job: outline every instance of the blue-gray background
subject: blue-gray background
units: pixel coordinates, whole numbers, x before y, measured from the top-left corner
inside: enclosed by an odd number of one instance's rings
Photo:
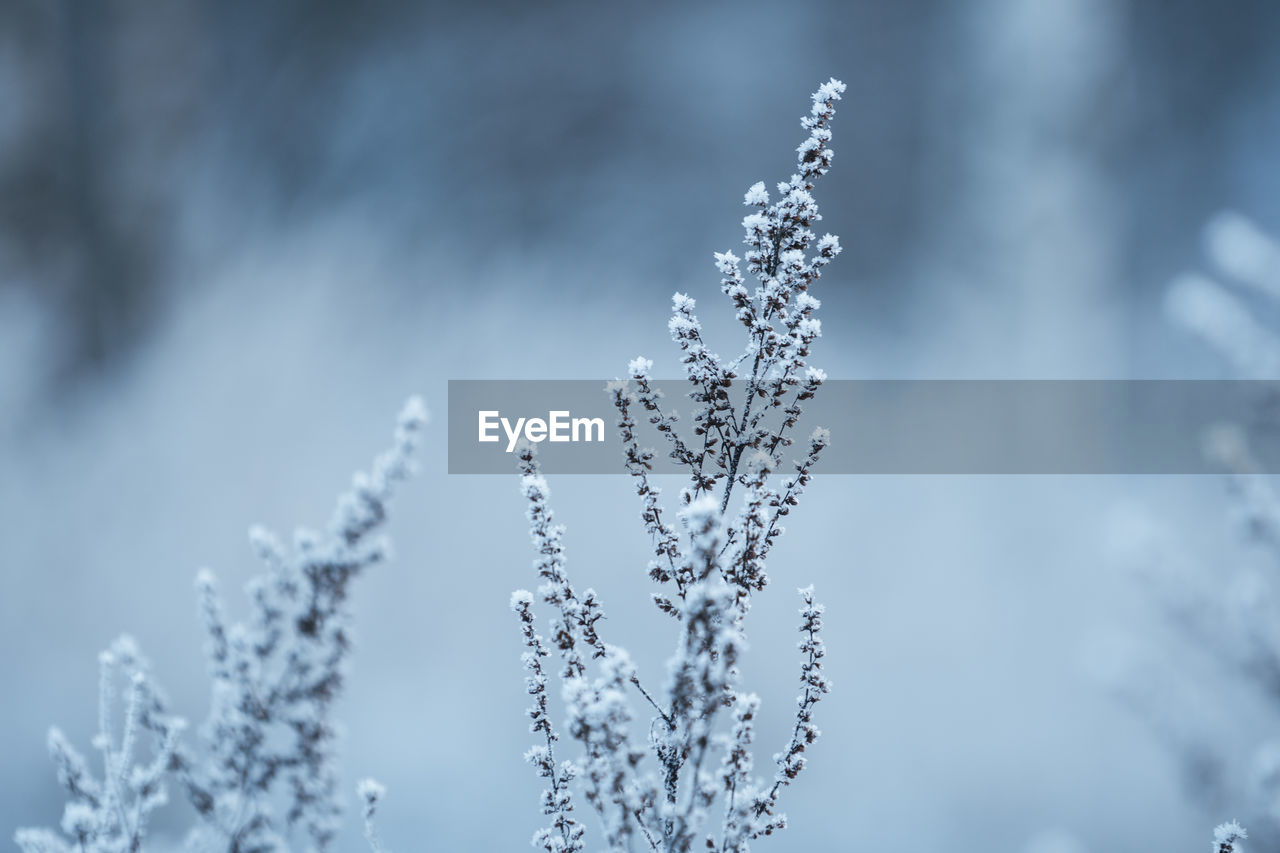
[[[836,167],[818,191],[826,222],[847,250],[820,283],[824,334],[813,359],[836,378],[1218,377],[1229,374],[1215,355],[1167,326],[1160,304],[1169,277],[1201,263],[1200,226],[1224,206],[1280,229],[1280,11],[1273,4],[1093,0],[644,4],[6,0],[0,4],[0,827],[57,823],[60,799],[43,743],[50,722],[86,745],[94,722],[96,652],[122,630],[137,636],[180,709],[197,719],[206,697],[191,578],[208,565],[232,592],[255,569],[242,533],[252,521],[283,529],[322,522],[347,476],[381,446],[402,398],[418,391],[439,411],[448,378],[592,378],[619,374],[641,353],[665,376],[679,369],[664,325],[670,293],[688,291],[722,352],[739,345],[709,255],[739,246],[742,191],[789,175],[809,92],[832,75],[850,84],[835,124]],[[1216,478],[832,477],[815,483],[773,559],[774,584],[755,608],[747,683],[764,696],[761,762],[783,741],[795,687],[792,587],[813,582],[828,605],[829,662],[837,690],[818,710],[825,735],[786,805],[795,827],[763,849],[950,851],[1201,850],[1212,823],[1235,816],[1194,797],[1177,756],[1096,674],[1136,649],[1182,674],[1180,695],[1228,756],[1251,748],[1276,720],[1167,624],[1112,545],[1115,515],[1145,514],[1170,531],[1191,568],[1240,560]],[[399,556],[356,590],[359,649],[342,711],[348,778],[373,774],[390,787],[381,829],[391,849],[522,850],[538,820],[536,781],[519,757],[529,742],[510,589],[536,584],[515,479],[446,477],[443,417],[436,417],[420,479],[405,489],[391,525]],[[603,593],[610,636],[657,676],[671,644],[651,640],[670,626],[646,603],[645,540],[626,480],[582,477],[552,483],[575,578]],[[185,817],[179,808],[156,829],[170,839]]]

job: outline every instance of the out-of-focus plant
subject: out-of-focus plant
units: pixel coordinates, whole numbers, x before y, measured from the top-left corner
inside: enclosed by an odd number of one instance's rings
[[[1245,543],[1260,549],[1271,570],[1262,567],[1244,551],[1180,573],[1175,566],[1184,550],[1164,534],[1144,535],[1142,562],[1157,571],[1148,573],[1155,592],[1172,621],[1201,647],[1210,650],[1223,663],[1218,672],[1233,675],[1274,707],[1280,707],[1280,593],[1273,570],[1280,557],[1280,497],[1254,456],[1253,446],[1262,433],[1277,428],[1275,398],[1261,393],[1251,423],[1219,423],[1205,437],[1205,452],[1224,470],[1231,499],[1227,514],[1239,525]],[[1166,306],[1173,321],[1206,342],[1226,360],[1233,375],[1241,379],[1280,380],[1280,338],[1264,319],[1270,303],[1280,299],[1280,246],[1252,221],[1229,211],[1212,218],[1204,231],[1207,254],[1221,276],[1190,273],[1179,276],[1168,288]],[[1142,714],[1182,761],[1195,793],[1209,809],[1233,808],[1241,810],[1264,848],[1280,843],[1280,741],[1270,740],[1254,745],[1246,764],[1221,737],[1198,729],[1168,693],[1173,688],[1151,668],[1135,667],[1118,680],[1124,698]],[[1215,850],[1234,851],[1245,832],[1234,821],[1217,828]],[[1219,695],[1219,689],[1197,689],[1201,696]]]
[[[102,778],[93,777],[85,760],[55,728],[48,737],[60,781],[70,796],[61,822],[62,834],[44,829],[20,829],[14,838],[26,853],[134,853],[143,847],[149,814],[166,801],[166,778],[183,788],[199,819],[187,840],[193,849],[253,853],[288,850],[288,830],[300,829],[317,852],[331,850],[340,817],[333,704],[341,691],[351,646],[351,619],[347,602],[351,580],[388,555],[388,543],[380,534],[395,487],[413,472],[413,456],[427,415],[420,401],[413,398],[401,413],[392,448],[377,457],[369,473],[358,473],[324,532],[298,530],[291,550],[259,527],[249,537],[266,570],[249,582],[250,621],[231,624],[224,616],[212,573],[201,572],[196,583],[208,637],[207,650],[212,689],[211,710],[195,744],[181,738],[185,723],[172,713],[132,640],[123,637],[102,655],[98,734],[92,743],[102,756]],[[383,790],[368,779],[359,786],[367,824]],[[126,682],[122,731],[118,738],[112,729],[118,679]],[[153,744],[148,762],[135,765],[135,756],[147,738]],[[275,819],[274,806],[285,805],[284,824]],[[366,832],[376,851],[380,846],[370,824]]]
[[[832,162],[830,123],[845,85],[832,79],[815,92],[795,175],[779,184],[776,202],[760,182],[747,191],[745,271],[759,282],[748,291],[743,261],[731,252],[715,254],[724,292],[747,332],[747,346],[737,358],[725,362],[706,346],[691,297],[676,293],[668,331],[680,348],[695,410],[687,437],[651,378],[652,361],[639,357],[629,364],[629,380],[610,383],[608,390],[618,411],[626,465],[642,503],[642,519],[654,545],[648,575],[661,586],[654,603],[679,623],[663,691],[647,688],[625,650],[603,641],[597,627],[604,614],[594,590],[578,591],[564,570],[563,528],[553,523],[548,488],[531,446],[519,451],[540,586],[537,596],[551,611],[549,640],[536,631],[534,593],[517,591],[511,600],[523,630],[533,733],[542,737],[526,756],[546,783],[541,805],[550,822],[534,834],[533,845],[552,853],[584,849],[586,830],[574,809],[574,781],[602,820],[604,845],[613,852],[639,847],[671,853],[694,850],[747,851],[751,841],[785,827],[779,796],[805,767],[805,752],[820,734],[813,722],[814,706],[831,687],[823,671],[822,613],[810,587],[801,590],[801,686],[794,725],[768,780],[756,777],[752,752],[759,696],[739,690],[738,659],[745,649],[745,622],[753,594],[766,588],[766,559],[830,439],[826,430],[815,428],[794,471],[775,486],[771,474],[780,470],[804,401],[814,396],[826,375],[806,362],[821,329],[810,287],[840,248],[836,236],[816,237],[809,227],[821,218],[811,191]],[[673,519],[650,478],[655,452],[638,444],[637,414],[664,435],[672,458],[690,475]],[[556,760],[560,736],[551,718],[546,659],[558,652],[568,733],[583,749],[578,760]],[[632,735],[631,689],[649,709],[647,750]],[[735,517],[726,515],[736,488],[742,499]]]
[[[1248,838],[1248,833],[1236,820],[1218,825],[1215,829],[1214,853],[1237,853],[1243,849],[1239,847],[1239,842]]]

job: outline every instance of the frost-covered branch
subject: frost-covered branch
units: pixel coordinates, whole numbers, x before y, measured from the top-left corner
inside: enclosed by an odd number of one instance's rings
[[[570,852],[583,849],[584,827],[574,819],[572,797],[569,784],[574,779],[574,767],[568,762],[555,763],[554,745],[559,739],[553,728],[549,712],[547,678],[541,660],[550,655],[541,636],[537,634],[532,611],[533,597],[531,593],[520,590],[513,594],[511,605],[520,620],[527,650],[521,658],[528,673],[526,680],[528,691],[533,700],[528,712],[531,721],[530,732],[544,735],[544,744],[535,745],[526,754],[526,760],[535,767],[539,776],[548,780],[549,786],[543,793],[543,812],[552,818],[550,826],[537,830],[532,843],[550,853]]]
[[[99,732],[94,744],[103,754],[104,778],[94,780],[82,758],[55,728],[49,737],[60,781],[71,796],[62,824],[73,844],[47,830],[20,830],[16,841],[29,853],[78,850],[82,853],[132,853],[142,848],[148,815],[165,801],[164,776],[172,775],[187,794],[199,821],[189,838],[191,848],[247,853],[288,850],[284,826],[278,826],[271,811],[274,800],[287,802],[286,827],[303,829],[316,851],[330,850],[338,827],[336,736],[333,705],[342,688],[352,641],[348,598],[351,579],[387,557],[389,544],[378,535],[395,488],[413,472],[413,458],[426,418],[425,408],[415,397],[402,410],[392,447],[376,458],[370,472],[357,474],[323,533],[299,530],[290,550],[261,528],[251,530],[250,540],[266,571],[249,582],[250,619],[233,623],[226,617],[213,573],[201,571],[196,582],[212,687],[211,708],[196,745],[179,739],[183,721],[169,714],[145,662],[130,639],[122,638],[103,655]],[[115,682],[122,677],[127,685],[122,733],[117,740],[111,729]],[[137,767],[131,762],[144,735],[154,740],[152,761]],[[382,789],[366,783],[360,788],[368,821]],[[369,826],[376,853],[381,845]]]
[[[534,628],[533,595],[519,591],[512,600],[524,634],[533,730],[546,738],[529,757],[549,786],[543,793],[544,811],[554,822],[534,836],[534,845],[548,851],[580,849],[581,836],[569,833],[567,775],[576,771],[585,797],[602,819],[605,846],[618,852],[640,846],[667,853],[706,849],[746,853],[752,840],[786,826],[777,808],[781,790],[801,772],[806,748],[817,738],[813,708],[830,687],[822,672],[821,606],[803,589],[802,689],[793,730],[771,782],[754,779],[751,750],[760,698],[738,690],[738,661],[746,649],[745,624],[752,596],[768,585],[765,559],[783,530],[780,522],[796,505],[830,436],[815,429],[805,456],[778,488],[772,482],[807,400],[816,394],[826,375],[806,362],[822,328],[814,315],[820,304],[807,291],[840,248],[835,236],[815,237],[809,227],[821,218],[811,191],[832,162],[830,121],[845,86],[834,79],[820,87],[802,124],[808,135],[798,149],[797,173],[778,185],[779,199],[771,204],[762,183],[750,188],[745,201],[755,211],[745,218],[746,270],[758,280],[753,293],[746,287],[743,262],[729,251],[715,255],[723,289],[749,336],[743,355],[728,363],[710,350],[691,297],[676,293],[668,331],[679,348],[694,407],[687,436],[652,378],[652,361],[641,356],[628,364],[628,379],[610,383],[627,471],[642,502],[641,519],[653,545],[647,567],[652,580],[675,591],[653,595],[658,608],[678,620],[678,633],[662,696],[645,689],[628,655],[602,638],[596,627],[603,615],[594,592],[578,595],[565,570],[562,527],[553,524],[547,489],[531,445],[520,449],[520,465],[542,602],[550,608],[550,642],[560,654],[569,733],[583,749],[583,759],[556,765],[542,658],[549,654]],[[639,446],[639,419],[658,430],[689,479],[676,512],[667,512],[651,476],[655,451]],[[633,685],[652,709],[647,751],[635,747],[627,685]],[[736,485],[741,487],[741,508],[731,516],[727,510]],[[710,815],[717,798],[722,800],[720,825],[711,826]]]
[[[817,239],[810,227],[822,218],[812,192],[832,163],[830,124],[845,85],[833,79],[814,92],[811,113],[801,121],[809,136],[798,148],[798,171],[776,187],[781,197],[772,204],[763,182],[751,186],[743,201],[755,211],[743,219],[747,271],[758,279],[754,294],[748,291],[740,259],[732,252],[715,253],[716,265],[722,275],[722,288],[749,334],[745,351],[728,365],[707,348],[691,297],[676,293],[669,329],[680,350],[695,407],[692,432],[702,445],[694,451],[678,436],[675,414],[662,410],[661,393],[651,384],[652,361],[640,356],[629,364],[630,382],[610,384],[631,474],[637,478],[637,490],[645,504],[644,514],[660,560],[650,573],[660,584],[675,581],[680,598],[688,581],[672,567],[670,528],[650,522],[663,516],[656,489],[647,479],[653,452],[638,447],[631,407],[637,405],[649,413],[649,420],[671,443],[670,457],[689,472],[690,483],[681,496],[684,504],[723,485],[719,511],[726,515],[734,485],[748,486],[751,473],[739,470],[747,450],[765,453],[768,471],[778,470],[791,440],[787,434],[801,418],[804,402],[814,396],[827,375],[806,362],[822,328],[814,315],[821,303],[807,291],[840,250],[838,237],[828,234]],[[766,524],[770,537],[781,532],[778,520],[794,506],[829,436],[823,431],[814,435],[804,470],[784,490],[785,497]],[[675,613],[670,597],[654,595],[660,610]],[[764,416],[781,408],[782,422],[772,426]],[[731,393],[736,382],[744,398],[735,406]],[[750,374],[740,378],[736,365],[751,363]],[[741,528],[730,527],[725,545],[732,543]]]
[[[824,694],[830,692],[830,684],[823,671],[822,659],[825,655],[825,645],[820,636],[824,606],[815,603],[813,587],[809,586],[798,591],[805,603],[801,610],[802,623],[799,629],[804,636],[798,647],[804,657],[801,667],[801,692],[798,696],[796,721],[790,741],[786,749],[776,757],[778,771],[768,795],[756,803],[757,818],[773,815],[780,789],[790,784],[804,768],[806,760],[803,754],[808,746],[814,743],[820,734],[812,719],[814,707]],[[778,817],[773,828],[785,827],[785,817]],[[766,823],[762,830],[766,835],[771,827]]]
[[[287,824],[304,828],[318,851],[329,849],[338,827],[340,813],[332,706],[342,686],[351,645],[348,593],[351,580],[388,556],[388,543],[376,534],[387,516],[387,506],[396,486],[413,472],[412,459],[427,415],[416,398],[405,407],[398,424],[393,447],[376,458],[370,472],[355,475],[351,489],[341,496],[325,532],[297,531],[291,551],[265,529],[253,528],[250,540],[267,571],[249,584],[253,618],[248,624],[229,624],[224,616],[212,573],[202,572],[197,581],[208,638],[209,670],[214,683],[210,713],[202,732],[202,755],[179,752],[179,773],[202,820],[201,843],[236,850],[275,849],[282,845],[271,812],[271,792],[284,788],[288,798]]]
[[[626,459],[627,470],[636,479],[636,489],[644,504],[642,516],[646,531],[652,536],[655,559],[649,562],[649,576],[659,583],[675,581],[679,598],[683,600],[686,588],[693,580],[679,561],[680,549],[678,533],[663,520],[663,511],[659,499],[661,490],[650,481],[649,473],[652,469],[653,450],[639,448],[635,432],[636,423],[631,413],[631,399],[624,382],[613,382],[607,387],[619,412],[618,425]],[[660,610],[675,616],[678,610],[675,604],[665,596],[655,593],[654,598]]]
[[[1220,656],[1223,671],[1238,677],[1275,706],[1280,700],[1280,597],[1271,573],[1251,568],[1240,553],[1241,566],[1217,557],[1204,571],[1189,572],[1175,580],[1169,577],[1155,587],[1171,620],[1201,646]],[[1280,834],[1280,751],[1273,740],[1254,747],[1251,769],[1240,767],[1230,748],[1219,743],[1220,735],[1188,734],[1177,709],[1137,704],[1154,730],[1171,743],[1207,804],[1218,809],[1228,804],[1243,811],[1263,847],[1274,846]],[[1173,321],[1206,343],[1224,359],[1236,377],[1253,380],[1274,380],[1280,376],[1280,336],[1232,285],[1203,273],[1187,273],[1173,280],[1167,292],[1166,307]],[[1258,433],[1275,430],[1277,400],[1260,395],[1251,422],[1215,425],[1205,437],[1205,453],[1223,469],[1232,499],[1228,515],[1236,519],[1249,542],[1280,556],[1280,501],[1270,477],[1265,477],[1250,445]],[[1271,301],[1280,299],[1280,245],[1254,224],[1236,213],[1221,213],[1205,227],[1205,244],[1211,264],[1237,284]],[[1218,828],[1215,850],[1240,850],[1237,841],[1246,835],[1234,821]],[[1217,687],[1196,690],[1206,696],[1222,692]],[[1175,545],[1163,550],[1171,554],[1184,550]]]
[[[45,829],[23,829],[16,832],[15,841],[27,853],[69,853],[73,850],[107,853],[134,853],[141,849],[151,813],[168,801],[164,778],[185,723],[167,712],[166,702],[153,681],[149,667],[131,638],[124,636],[100,655],[99,727],[92,744],[102,757],[102,777],[96,779],[82,756],[56,727],[49,731],[48,743],[61,783],[70,796],[61,821],[62,836]],[[122,680],[126,686],[120,734],[115,734],[112,718],[118,704],[117,686]],[[143,737],[152,740],[150,761],[134,763]]]

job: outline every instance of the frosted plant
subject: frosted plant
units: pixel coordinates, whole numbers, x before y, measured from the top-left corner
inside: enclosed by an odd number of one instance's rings
[[[367,778],[360,781],[357,786],[357,792],[362,802],[362,808],[365,837],[373,853],[386,853],[373,819],[378,805],[386,793],[385,787],[373,779]]]
[[[1275,379],[1280,376],[1280,336],[1257,321],[1245,302],[1230,289],[1204,275],[1188,272],[1175,280],[1168,291],[1167,305],[1174,320],[1200,337],[1224,355],[1244,379]],[[1215,264],[1228,276],[1247,287],[1249,291],[1272,300],[1280,300],[1280,247],[1253,223],[1237,213],[1221,213],[1211,220],[1205,231],[1207,248]]]
[[[351,491],[342,496],[325,533],[298,530],[291,553],[269,532],[254,527],[249,536],[267,571],[248,585],[254,613],[250,624],[227,625],[211,574],[203,572],[197,581],[206,626],[213,693],[211,710],[203,732],[203,755],[178,751],[178,772],[203,823],[201,830],[208,843],[238,851],[279,848],[270,808],[271,793],[281,787],[288,793],[287,823],[303,827],[318,850],[327,850],[335,834],[339,812],[331,706],[341,688],[350,644],[350,619],[346,603],[350,580],[387,556],[387,541],[375,535],[386,516],[387,505],[396,484],[411,473],[411,460],[425,416],[421,404],[413,400],[402,414],[393,448],[378,457],[369,474],[356,474]]]
[[[126,637],[104,654],[97,749],[103,753],[104,775],[100,782],[56,729],[50,732],[50,745],[62,784],[70,796],[61,825],[66,839],[48,830],[20,830],[15,838],[26,853],[138,851],[143,844],[148,814],[165,801],[164,777],[172,777],[185,792],[199,819],[188,840],[192,848],[248,853],[287,850],[286,828],[300,828],[317,851],[330,850],[339,820],[333,703],[342,687],[351,640],[348,588],[352,579],[388,555],[388,543],[379,535],[394,488],[409,475],[427,413],[416,397],[402,411],[392,448],[377,457],[369,473],[358,473],[323,533],[298,530],[291,550],[259,527],[249,537],[266,570],[247,585],[253,613],[248,623],[228,623],[211,572],[201,572],[196,583],[208,639],[207,650],[212,689],[211,708],[196,745],[178,738],[184,723],[169,713],[144,661]],[[123,735],[116,743],[110,728],[114,681],[121,674],[128,683]],[[382,849],[370,822],[382,788],[368,779],[360,785],[368,838],[376,853]],[[152,761],[136,767],[131,764],[138,741],[147,734],[155,743]],[[276,823],[272,806],[283,800],[287,827]]]
[[[1214,853],[1243,853],[1243,849],[1238,843],[1248,838],[1248,832],[1235,820],[1216,826],[1214,833],[1215,839],[1213,847]]]
[[[167,713],[164,699],[153,682],[148,665],[131,638],[123,636],[99,657],[100,671],[98,732],[92,744],[102,756],[102,778],[95,778],[85,760],[56,727],[49,730],[48,742],[60,782],[70,795],[60,824],[65,837],[44,829],[21,829],[14,839],[26,853],[60,853],[73,850],[117,853],[140,850],[150,814],[168,801],[164,778],[174,754],[184,721]],[[127,686],[123,702],[124,716],[119,737],[113,732],[112,717],[117,705],[116,686],[121,679]],[[144,735],[152,736],[151,760],[137,765],[134,759]]]
[[[1212,650],[1224,664],[1223,672],[1236,675],[1275,709],[1280,706],[1280,597],[1271,572],[1261,570],[1243,553],[1210,567],[1199,567],[1176,578],[1168,571],[1184,548],[1157,539],[1148,545],[1147,561],[1166,564],[1155,588],[1172,620],[1202,647]],[[1236,213],[1223,213],[1212,219],[1204,231],[1209,257],[1224,277],[1245,287],[1235,289],[1208,275],[1186,273],[1171,283],[1166,305],[1173,319],[1217,350],[1241,379],[1280,379],[1280,339],[1248,304],[1249,297],[1280,300],[1280,247],[1251,222]],[[1126,699],[1148,718],[1155,731],[1176,749],[1206,806],[1242,806],[1265,847],[1280,841],[1280,747],[1275,740],[1253,745],[1251,767],[1243,767],[1220,737],[1197,731],[1175,701],[1154,702],[1149,693],[1166,689],[1149,670],[1125,674]],[[1262,475],[1250,445],[1250,433],[1259,424],[1220,424],[1205,437],[1206,453],[1224,469],[1232,499],[1231,512],[1251,542],[1260,545],[1272,560],[1280,556],[1280,500],[1270,479]],[[1236,841],[1246,836],[1235,822],[1218,827],[1216,850],[1239,850]],[[1258,399],[1258,420],[1274,424],[1274,400]],[[1222,695],[1221,689],[1197,689],[1200,696]],[[1146,684],[1140,697],[1133,684]]]
[[[550,853],[585,849],[585,829],[575,808],[573,782],[602,821],[604,845],[613,852],[641,848],[672,853],[701,849],[746,853],[751,842],[786,826],[779,795],[804,769],[807,749],[820,735],[813,721],[814,706],[831,687],[823,671],[822,612],[811,587],[801,590],[801,686],[794,725],[767,781],[756,776],[752,751],[760,697],[740,689],[737,662],[746,649],[745,624],[752,596],[767,586],[766,559],[830,439],[826,430],[814,429],[803,456],[777,488],[773,485],[806,401],[815,394],[826,375],[806,362],[821,329],[810,287],[841,247],[831,234],[816,238],[809,227],[821,218],[811,191],[832,162],[830,122],[845,86],[833,79],[815,92],[795,175],[779,184],[776,202],[759,182],[746,193],[745,260],[729,252],[715,254],[724,292],[748,335],[744,352],[727,363],[706,347],[692,297],[676,293],[668,331],[680,349],[694,407],[691,436],[681,436],[676,413],[666,406],[651,377],[652,362],[640,356],[629,364],[629,379],[608,384],[617,412],[626,465],[642,504],[641,518],[654,543],[648,574],[660,586],[654,603],[677,621],[675,648],[661,692],[646,686],[625,651],[600,637],[601,605],[593,589],[579,592],[565,572],[563,528],[553,522],[548,487],[531,446],[518,451],[543,603],[550,609],[548,640],[536,631],[534,594],[517,590],[511,601],[523,629],[532,732],[542,738],[525,756],[546,782],[541,805],[550,822],[533,836],[533,845]],[[650,475],[655,452],[639,445],[636,416],[644,417],[668,442],[670,455],[690,476],[674,517],[665,510]],[[558,654],[568,733],[583,750],[578,759],[556,760],[559,736],[550,717],[547,659]],[[634,719],[631,690],[647,710],[647,721]],[[737,487],[741,506],[730,519],[727,509]],[[743,264],[758,284],[748,291]],[[643,747],[633,730],[649,732]]]

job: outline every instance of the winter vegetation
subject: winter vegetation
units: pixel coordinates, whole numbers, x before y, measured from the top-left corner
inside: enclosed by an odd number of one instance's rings
[[[1152,299],[1183,268],[1242,310],[1248,322],[1219,340],[1263,366],[1277,358],[1262,332],[1280,332],[1272,297],[1187,238],[1225,204],[1257,220],[1234,235],[1279,234],[1280,3],[1156,3],[1066,0],[941,3],[830,2],[684,4],[140,3],[5,3],[1,30],[0,209],[0,679],[9,693],[1,717],[0,836],[41,825],[73,848],[45,732],[55,722],[100,786],[104,755],[94,746],[100,650],[110,651],[112,750],[120,753],[135,665],[168,696],[167,713],[188,719],[174,746],[200,758],[210,690],[192,582],[201,565],[216,570],[226,621],[253,623],[244,583],[261,565],[243,546],[248,521],[266,522],[289,545],[294,520],[323,527],[338,491],[378,447],[406,387],[440,400],[448,378],[615,377],[641,352],[684,429],[693,427],[678,355],[661,332],[672,290],[693,296],[707,346],[729,362],[743,350],[709,252],[741,255],[738,200],[753,181],[787,179],[808,95],[829,73],[847,82],[835,128],[841,162],[813,191],[845,251],[813,288],[825,333],[811,359],[836,379],[1110,378],[1245,375],[1196,337],[1168,327]],[[1274,548],[1251,530],[1248,489],[1274,490],[1274,477],[825,477],[811,483],[767,560],[770,586],[751,602],[738,691],[759,693],[752,772],[771,781],[796,708],[793,588],[815,583],[834,690],[814,710],[823,735],[780,803],[793,825],[752,849],[1072,853],[1107,849],[1202,851],[1217,823],[1239,817],[1248,850],[1280,849],[1266,814],[1277,706],[1249,634],[1268,630]],[[407,487],[391,509],[397,560],[348,585],[358,633],[336,714],[346,811],[334,847],[359,852],[364,805],[392,851],[528,849],[543,781],[519,757],[531,745],[511,590],[532,589],[557,760],[579,766],[584,747],[568,731],[556,648],[512,477],[456,477]],[[650,591],[679,607],[678,583],[647,578],[648,538],[618,450],[615,478],[559,478],[540,447],[576,593],[597,589],[599,636],[630,651],[643,687],[662,704],[680,622],[650,604]],[[1112,507],[1140,501],[1170,534],[1159,578],[1140,588],[1108,561],[1101,528]],[[1125,685],[1160,735],[1074,666],[1081,640],[1110,626],[1151,659]],[[168,805],[143,808],[121,787],[152,851],[178,846],[198,817],[178,776],[165,770]],[[672,447],[633,403],[637,446],[653,446],[660,516],[687,551],[677,477],[658,476]],[[815,471],[824,476],[863,430],[805,407],[777,480],[818,422],[833,431]],[[286,827],[291,796],[283,767],[271,798],[273,829],[300,849],[310,842],[305,826]],[[642,770],[661,767],[647,745],[653,706],[626,680]],[[604,846],[581,772],[565,786],[590,849]],[[1248,427],[1217,434],[1219,458],[1266,456]],[[148,768],[163,742],[145,728],[133,738],[131,768]],[[720,525],[733,526],[746,489],[736,483]],[[769,45],[766,61],[743,61],[744,45]],[[719,709],[716,733],[731,734],[734,710]],[[734,366],[737,404],[750,361]],[[1200,785],[1180,788],[1180,757]],[[373,774],[389,793],[355,786]]]
[[[639,356],[629,364],[629,378],[609,383],[629,472],[641,504],[641,519],[653,543],[647,571],[658,588],[652,601],[675,622],[674,648],[661,689],[642,676],[625,650],[600,636],[603,606],[594,590],[577,587],[565,570],[564,528],[554,522],[547,483],[530,444],[518,451],[540,586],[536,594],[520,589],[510,600],[522,628],[532,731],[538,740],[525,756],[545,783],[540,802],[548,822],[533,835],[533,846],[551,853],[586,849],[582,800],[599,817],[603,847],[614,852],[638,848],[671,853],[705,849],[741,853],[754,841],[786,827],[780,796],[805,768],[808,748],[818,737],[814,708],[831,687],[823,671],[822,613],[811,586],[800,590],[800,687],[794,721],[766,779],[757,774],[754,748],[760,696],[742,689],[737,664],[746,650],[746,623],[753,596],[767,587],[766,561],[830,439],[826,430],[814,429],[790,473],[776,482],[806,401],[817,392],[826,375],[807,361],[821,329],[810,288],[840,249],[838,238],[810,230],[820,217],[812,192],[832,163],[831,122],[845,85],[832,79],[814,93],[795,174],[778,184],[775,202],[761,182],[746,192],[745,258],[728,251],[714,255],[725,295],[748,336],[743,352],[724,361],[704,341],[693,298],[677,292],[667,329],[680,350],[694,410],[687,436],[651,378],[652,361]],[[670,456],[689,474],[673,514],[661,501],[661,491],[650,477],[655,450],[640,447],[637,429],[641,417],[665,438]],[[552,720],[552,682],[559,684],[566,720],[561,726]],[[578,745],[575,758],[557,757],[564,732]],[[539,633],[535,608],[539,601],[548,610],[546,635]],[[736,493],[738,509],[728,513]]]
[[[288,850],[290,833],[304,836],[310,850],[331,850],[341,815],[336,756],[335,701],[341,692],[352,643],[348,598],[352,580],[388,556],[388,541],[381,535],[394,489],[413,472],[413,458],[427,415],[421,402],[414,397],[401,413],[392,447],[376,458],[369,472],[357,474],[324,531],[298,530],[290,548],[262,528],[251,529],[250,540],[265,569],[248,584],[251,615],[245,623],[227,620],[212,572],[201,572],[196,583],[206,633],[211,704],[205,724],[189,739],[184,721],[173,713],[134,641],[124,636],[100,656],[101,678],[97,735],[91,744],[101,755],[101,773],[95,777],[87,761],[56,728],[49,732],[49,748],[68,799],[59,831],[22,828],[14,838],[25,853],[133,853],[143,848],[150,814],[166,803],[170,784],[183,793],[197,816],[187,840],[189,849],[257,853]],[[368,779],[359,785],[368,840],[376,852],[382,848],[370,822],[383,789]],[[124,713],[118,725],[113,720],[121,705]]]
[[[1224,212],[1210,220],[1205,230],[1205,241],[1210,259],[1223,276],[1241,286],[1232,288],[1217,279],[1201,273],[1186,273],[1173,282],[1168,292],[1167,305],[1173,319],[1220,352],[1239,377],[1249,379],[1274,379],[1280,375],[1280,336],[1256,317],[1262,313],[1251,308],[1248,299],[1258,297],[1273,305],[1280,300],[1280,246],[1252,221],[1235,212]]]
[[[1280,554],[1280,496],[1255,459],[1250,442],[1264,430],[1274,430],[1276,400],[1260,395],[1253,423],[1219,423],[1205,437],[1205,452],[1224,470],[1230,503],[1225,514],[1239,530],[1245,548],[1211,567],[1199,566],[1180,573],[1171,570],[1181,544],[1157,539],[1148,544],[1144,560],[1163,569],[1150,574],[1153,590],[1173,624],[1197,645],[1208,650],[1220,662],[1219,673],[1229,673],[1275,713],[1280,707],[1280,592],[1271,570]],[[1173,321],[1205,342],[1226,361],[1230,374],[1242,379],[1273,380],[1280,376],[1280,337],[1264,319],[1280,296],[1280,246],[1251,220],[1231,211],[1212,218],[1204,230],[1208,256],[1219,276],[1191,272],[1178,277],[1169,287],[1166,305]],[[1140,712],[1182,761],[1193,791],[1208,809],[1240,809],[1263,849],[1280,842],[1280,742],[1270,739],[1252,745],[1244,759],[1219,738],[1190,723],[1176,703],[1152,698],[1167,691],[1155,685],[1155,672],[1138,673],[1122,690],[1123,698]],[[1247,834],[1234,820],[1215,829],[1215,851],[1238,851]],[[1211,688],[1195,691],[1204,696],[1223,696],[1224,690]]]
[[[1214,853],[1235,853],[1244,849],[1238,843],[1248,838],[1248,833],[1237,821],[1233,820],[1216,827],[1214,833]]]

